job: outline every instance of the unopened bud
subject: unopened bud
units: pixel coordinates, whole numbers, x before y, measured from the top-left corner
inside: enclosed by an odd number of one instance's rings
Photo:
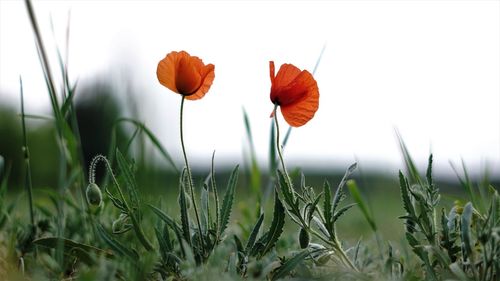
[[[89,204],[95,206],[99,206],[102,202],[102,193],[99,187],[94,183],[90,183],[87,187],[86,192],[86,197]]]
[[[301,248],[304,249],[308,247],[310,241],[310,237],[308,232],[303,228],[302,227],[299,233],[299,243]]]

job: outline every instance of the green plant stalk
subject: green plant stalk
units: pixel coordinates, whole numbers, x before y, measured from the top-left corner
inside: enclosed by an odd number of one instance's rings
[[[183,155],[187,172],[189,186],[190,188],[191,198],[196,219],[198,228],[198,231],[200,236],[200,240],[202,247],[203,249],[204,247],[204,242],[203,237],[200,220],[195,199],[194,189],[193,185],[191,172],[188,161],[185,148],[183,134],[183,111],[184,107],[185,97],[186,96],[182,95],[180,111],[180,136]]]
[[[292,187],[291,181],[286,168],[285,165],[283,157],[280,143],[280,139],[279,126],[277,115],[277,110],[278,104],[276,103],[273,110],[274,118],[276,129],[276,145],[283,172],[289,186]]]
[[[330,241],[326,239],[321,235],[311,228],[307,226],[307,225],[300,214],[298,217],[303,227],[307,228],[312,234],[324,242],[328,244],[334,248],[336,252],[340,253],[340,257],[343,263],[348,267],[357,272],[358,270],[348,257],[344,251],[341,247],[339,242],[335,239],[334,241]],[[276,129],[276,145],[283,172],[287,181],[287,184],[292,188],[292,192],[295,193],[292,187],[291,181],[286,169],[282,152],[281,150],[280,141],[279,125],[277,115],[277,110],[278,104],[275,104],[273,112]]]
[[[29,150],[27,143],[27,138],[25,120],[24,101],[24,97],[22,81],[20,77],[20,84],[21,106],[21,112],[23,140],[23,151],[25,163],[26,173],[25,180],[26,188],[28,195],[29,210],[31,226],[34,228],[35,226],[34,215],[33,202],[32,185]]]
[[[37,22],[35,13],[32,4],[30,0],[25,0],[25,2],[29,18],[34,32],[36,45],[41,64],[48,89],[52,107],[56,121],[56,127],[58,135],[58,145],[60,146],[59,153],[60,163],[58,187],[60,197],[63,198],[65,185],[64,183],[67,170],[66,158],[64,154],[64,138],[62,130],[64,122],[57,99],[55,87],[47,56],[40,31]],[[57,220],[57,233],[59,237],[64,237],[64,204],[61,198],[57,205],[57,211],[58,215]],[[61,266],[64,260],[63,249],[63,244],[61,241],[56,249],[56,259]]]
[[[143,232],[142,228],[138,227],[139,223],[137,219],[133,214],[132,210],[128,204],[123,193],[119,184],[111,168],[111,166],[107,159],[103,155],[98,155],[92,160],[89,175],[89,183],[95,183],[95,179],[94,174],[95,167],[98,161],[103,161],[106,167],[111,175],[113,181],[116,186],[121,199],[123,201],[124,205],[128,212],[133,223],[134,229],[136,233],[138,238],[140,241],[148,251],[154,250],[153,246],[148,240]]]

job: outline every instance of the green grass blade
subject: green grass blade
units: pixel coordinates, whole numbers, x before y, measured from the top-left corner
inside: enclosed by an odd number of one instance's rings
[[[467,193],[473,205],[474,206],[479,209],[482,207],[479,204],[478,200],[474,191],[473,185],[469,178],[467,170],[464,163],[462,161],[464,175],[464,179],[459,175],[458,171],[455,166],[451,161],[450,165],[455,173],[461,185]]]
[[[314,76],[320,63],[322,59],[324,52],[326,48],[327,44],[325,43],[323,46],[321,51],[319,55],[313,70],[312,73]]]
[[[27,137],[25,121],[24,100],[24,96],[22,80],[20,76],[20,85],[21,107],[21,112],[23,143],[23,155],[25,166],[25,187],[28,194],[28,202],[29,206],[30,222],[33,227],[35,226],[34,216],[33,203],[33,192],[30,161],[30,155],[27,143]]]
[[[364,217],[367,221],[371,228],[374,232],[377,232],[377,227],[372,214],[370,211],[366,202],[363,198],[355,181],[353,180],[348,180],[346,184],[352,196],[354,201],[359,207]]]
[[[233,170],[230,176],[225,194],[222,205],[221,210],[219,234],[220,238],[228,224],[234,198],[235,190],[238,180],[239,166],[237,165]]]
[[[144,132],[149,139],[152,143],[158,150],[161,154],[167,161],[174,170],[179,174],[179,170],[173,160],[173,159],[157,138],[148,127],[144,124],[134,119],[128,118],[119,118],[121,119],[117,119],[113,125],[113,129],[114,128],[120,123],[130,123],[137,127],[141,128],[141,131]]]
[[[399,131],[396,130],[396,134],[400,145],[400,149],[404,159],[406,168],[408,173],[410,176],[411,182],[416,183],[422,185],[421,179],[415,164],[408,150],[406,145],[403,140],[401,135],[400,135]]]

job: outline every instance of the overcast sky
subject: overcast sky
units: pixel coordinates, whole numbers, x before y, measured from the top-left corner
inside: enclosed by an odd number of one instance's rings
[[[449,161],[459,164],[462,158],[469,167],[477,171],[488,165],[494,174],[500,174],[500,1],[251,1],[202,1],[33,1],[54,71],[57,67],[54,51],[55,42],[64,48],[66,28],[70,10],[69,72],[72,81],[89,82],[96,77],[118,77],[126,70],[128,81],[117,81],[125,85],[133,84],[138,96],[141,119],[157,134],[164,145],[180,163],[181,156],[178,135],[178,110],[181,98],[159,84],[156,77],[156,65],[171,50],[185,50],[215,65],[215,82],[203,100],[187,102],[185,110],[185,134],[188,153],[197,166],[208,165],[211,153],[215,149],[219,158],[240,164],[246,146],[241,108],[246,108],[252,124],[257,153],[264,166],[267,162],[271,104],[269,97],[269,60],[274,60],[276,64],[291,63],[302,69],[312,71],[322,48],[327,45],[315,75],[320,91],[320,105],[316,116],[305,126],[293,130],[285,155],[291,165],[306,166],[311,164],[325,168],[346,166],[357,159],[363,165],[390,172],[402,166],[394,129],[398,127],[415,159],[423,165],[430,151],[434,153],[437,170],[450,175]],[[0,0],[0,102],[18,106],[18,78],[22,74],[29,113],[49,112],[49,101],[23,1]],[[55,29],[55,41],[50,26],[51,18]],[[287,128],[282,120],[283,134]]]

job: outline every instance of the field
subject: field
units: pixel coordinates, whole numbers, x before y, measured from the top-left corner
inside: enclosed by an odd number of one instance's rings
[[[9,139],[0,144],[4,155],[0,155],[0,280],[373,280],[500,280],[500,199],[497,182],[491,182],[487,173],[481,178],[471,178],[465,165],[456,168],[456,178],[434,178],[432,153],[424,170],[418,169],[401,136],[397,133],[403,161],[399,174],[390,175],[365,171],[355,163],[339,171],[303,170],[288,167],[284,155],[291,128],[306,125],[318,108],[319,96],[314,74],[289,64],[276,66],[270,61],[271,101],[274,108],[269,144],[268,168],[259,167],[255,151],[251,118],[243,111],[248,152],[245,162],[233,167],[219,166],[215,151],[208,167],[190,167],[189,147],[185,147],[184,131],[189,130],[184,121],[184,102],[195,102],[208,94],[214,77],[214,66],[183,51],[171,51],[158,65],[158,82],[179,98],[180,116],[171,122],[179,123],[182,166],[177,165],[170,153],[147,126],[135,119],[116,116],[111,106],[105,111],[109,116],[96,118],[101,111],[79,109],[75,101],[76,83],[69,80],[64,59],[59,55],[62,85],[57,85],[51,72],[31,1],[26,2],[51,103],[52,116],[38,116],[26,114],[22,78],[19,93],[21,101],[20,115],[1,109],[0,132]],[[146,142],[168,167],[160,167],[147,164],[152,151],[144,149]],[[27,121],[41,120],[49,125],[38,131],[27,128]],[[102,130],[92,130],[97,123],[106,123]],[[290,127],[278,122],[280,115]]]

